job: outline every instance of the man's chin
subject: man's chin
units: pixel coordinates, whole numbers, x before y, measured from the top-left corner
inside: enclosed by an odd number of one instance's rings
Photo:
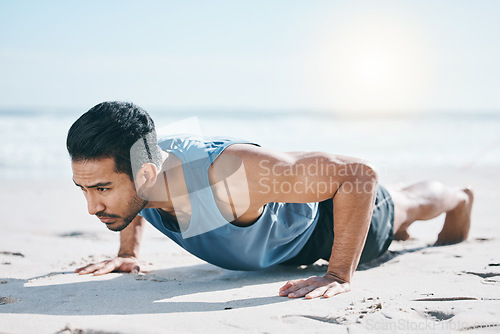
[[[119,232],[126,228],[126,227],[130,224],[122,220],[118,220],[112,223],[107,223],[106,226],[109,230],[116,232]]]

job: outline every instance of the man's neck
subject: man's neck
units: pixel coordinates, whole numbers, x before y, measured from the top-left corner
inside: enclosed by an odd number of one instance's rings
[[[156,208],[175,216],[172,196],[176,196],[175,202],[178,207],[179,205],[179,194],[182,192],[183,184],[185,189],[185,187],[181,161],[174,155],[161,150],[162,158],[162,167],[158,172],[155,184],[152,188],[146,208]]]

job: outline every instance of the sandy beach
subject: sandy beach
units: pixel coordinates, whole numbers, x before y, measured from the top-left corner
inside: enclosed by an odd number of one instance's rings
[[[288,280],[323,274],[326,270],[325,261],[306,268],[277,267],[259,272],[228,271],[208,264],[187,253],[149,225],[145,234],[141,258],[141,274],[114,273],[102,276],[83,276],[73,273],[73,269],[91,262],[111,258],[118,249],[118,234],[107,231],[96,218],[88,215],[83,197],[70,181],[2,181],[0,195],[3,212],[0,239],[0,333],[76,333],[247,332],[361,333],[374,331],[387,332],[498,332],[500,328],[500,245],[497,207],[500,191],[496,170],[473,167],[466,171],[454,169],[400,171],[389,170],[381,176],[381,183],[411,182],[423,179],[437,179],[451,185],[469,184],[475,189],[476,197],[470,236],[466,242],[446,247],[430,247],[442,225],[443,216],[432,221],[417,223],[410,228],[411,239],[405,242],[393,242],[389,251],[381,258],[359,267],[352,282],[352,292],[329,299],[290,299],[277,296],[279,287]]]
[[[310,1],[87,1],[0,1],[0,334],[34,334],[280,333],[500,333],[500,19],[500,1],[341,1],[322,0]],[[389,189],[425,180],[437,180],[449,186],[470,187],[475,191],[469,239],[455,245],[433,247],[446,216],[410,225],[408,241],[393,241],[388,251],[373,261],[359,265],[351,281],[351,291],[333,297],[312,299],[279,297],[279,290],[287,281],[325,275],[329,264],[322,260],[310,266],[293,267],[279,266],[251,272],[225,270],[194,257],[149,224],[145,228],[137,273],[112,273],[100,276],[78,275],[74,269],[117,257],[121,235],[106,228],[119,228],[122,208],[140,206],[142,201],[127,195],[125,177],[112,174],[110,160],[75,168],[77,182],[99,194],[89,207],[103,219],[89,215],[84,195],[72,180],[71,153],[76,160],[129,155],[132,143],[147,144],[141,155],[154,161],[152,122],[134,107],[118,108],[111,113],[98,106],[107,101],[131,102],[151,115],[158,139],[188,134],[213,141],[203,154],[202,146],[173,140],[165,150],[174,154],[164,165],[166,202],[146,191],[150,204],[191,219],[226,216],[213,213],[214,204],[197,173],[184,185],[177,173],[179,161],[204,167],[208,156],[213,161],[224,138],[233,138],[292,155],[241,150],[254,163],[258,159],[267,176],[276,166],[281,173],[259,187],[280,184],[281,190],[257,197],[258,185],[245,175],[245,182],[252,182],[252,195],[245,202],[240,168],[215,168],[209,175],[221,195],[215,203],[244,223],[252,221],[260,211],[274,220],[271,210],[258,210],[269,201],[308,201],[329,183],[319,184],[316,192],[304,182],[305,192],[294,189],[299,183],[287,165],[297,157],[319,157],[316,167],[326,166],[326,171],[304,171],[305,180],[343,174],[351,166],[366,176],[369,170],[345,156],[362,158],[378,168],[379,183]],[[241,239],[219,239],[217,246],[245,247],[245,254],[257,254],[258,242],[264,239],[276,258],[285,256],[277,241],[293,239],[304,225],[291,223],[308,217],[297,210],[282,210],[286,225],[267,234],[241,230]],[[154,195],[164,191],[160,181],[151,188],[155,169],[146,167],[138,175],[144,182],[139,189],[151,189]],[[190,244],[206,254],[228,254],[204,243],[211,235],[204,235]],[[183,190],[202,191],[191,212]],[[367,213],[345,200],[351,222]],[[74,128],[68,144],[67,137],[72,124],[91,108],[96,112]],[[344,249],[362,239],[352,233],[337,243]],[[301,152],[324,152],[334,154],[333,171],[324,155],[308,155]],[[193,224],[192,235],[206,231],[203,224]],[[337,231],[341,230],[342,210],[337,210]],[[251,233],[255,243],[238,242]],[[92,185],[81,182],[100,174]],[[125,170],[124,164],[117,160],[116,170]],[[236,180],[234,189],[226,180]],[[120,191],[107,192],[107,186]]]

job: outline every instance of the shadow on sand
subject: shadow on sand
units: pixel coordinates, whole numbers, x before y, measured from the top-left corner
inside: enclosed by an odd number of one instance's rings
[[[427,246],[422,246],[410,248],[394,251],[387,251],[381,256],[371,261],[358,265],[357,270],[362,271],[377,267],[390,261],[397,257],[405,254],[410,253],[421,251],[425,249],[432,248],[436,248],[436,246],[426,245]]]
[[[60,315],[116,315],[218,311],[295,301],[288,298],[278,296],[278,287],[273,295],[252,297],[251,293],[255,292],[253,285],[273,284],[280,281],[284,284],[288,280],[305,278],[314,275],[324,275],[328,265],[316,265],[297,267],[279,266],[263,271],[249,272],[225,270],[209,264],[198,265],[156,270],[139,274],[114,274],[113,278],[105,277],[81,276],[72,272],[55,272],[45,275],[24,280],[20,279],[1,278],[0,295],[10,298],[16,302],[0,305],[0,313],[18,313]],[[389,251],[377,259],[359,266],[357,270],[365,270],[379,266],[401,255],[422,250],[428,247],[418,247],[397,251]],[[248,294],[242,291],[232,293],[228,290],[248,288]]]

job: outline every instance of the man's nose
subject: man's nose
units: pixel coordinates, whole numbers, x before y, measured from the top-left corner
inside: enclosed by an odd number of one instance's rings
[[[95,215],[97,212],[104,211],[105,207],[103,203],[95,196],[91,195],[88,195],[87,197],[88,211],[90,215]]]

